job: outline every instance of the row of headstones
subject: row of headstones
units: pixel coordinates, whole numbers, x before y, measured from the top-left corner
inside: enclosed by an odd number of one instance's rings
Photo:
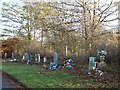
[[[8,57],[8,53],[5,53],[4,56],[4,58],[7,58]],[[12,51],[12,55],[11,58],[14,58],[14,53]]]
[[[91,57],[89,58],[89,67],[88,67],[88,74],[91,75],[94,69],[95,70],[96,69],[98,71],[101,72],[100,74],[102,74],[102,64],[104,63],[102,61],[101,62],[95,62],[95,57]],[[57,69],[57,65],[58,65],[58,55],[56,51],[53,56],[53,60],[50,62],[50,67],[49,68],[50,70],[56,70]],[[72,63],[72,60],[71,59],[66,60],[65,65],[66,65],[66,68],[70,69],[73,68],[71,64]],[[30,63],[29,54],[27,53],[24,54],[23,59],[21,59],[27,61],[27,64],[29,64]],[[35,62],[37,62],[40,63],[41,62],[40,54],[35,54]],[[47,58],[45,56],[43,60],[44,60],[45,63],[47,61]],[[96,69],[96,68],[98,68]],[[98,69],[98,70],[97,69]]]
[[[56,70],[58,65],[58,53],[56,51],[53,56],[53,60],[50,62],[49,69],[52,70]],[[25,63],[30,64],[30,57],[29,53],[26,52],[23,57],[22,60],[24,61],[28,61]],[[69,59],[65,61],[65,64],[66,68],[71,69],[73,68],[71,64],[73,61],[70,59]],[[40,54],[35,54],[35,56],[34,61],[38,63],[42,62],[41,61]],[[47,58],[46,57],[43,58],[44,62],[44,64],[47,60]],[[43,63],[43,67],[46,67],[45,63],[44,65]]]
[[[11,54],[11,58],[7,60],[6,60],[8,56],[8,53],[5,53],[4,56],[5,59],[3,59],[3,62],[10,61],[17,61],[17,58],[16,60],[15,56],[13,52]]]
[[[89,60],[88,75],[92,75],[96,72],[95,71],[99,73],[101,76],[103,74],[102,69],[103,61],[99,62],[95,62],[95,57],[90,57]],[[57,69],[58,61],[58,55],[56,51],[53,56],[53,60],[50,62],[50,66],[49,69],[52,70],[56,70]],[[31,59],[31,55],[30,54],[26,52],[23,56],[22,60],[24,61],[28,61],[25,63],[29,64]],[[41,62],[41,58],[39,53],[37,54],[35,54],[34,59],[34,60],[36,63],[40,63]],[[72,64],[72,60],[70,59],[68,59],[68,61],[67,59],[65,63],[66,67],[66,68],[71,69],[72,67],[71,62]],[[43,58],[44,62],[44,64],[47,60],[47,58],[46,57]],[[12,53],[12,57],[14,61],[15,60],[14,55],[14,53]]]
[[[34,60],[35,63],[41,63],[41,55],[39,53],[37,54],[32,55],[26,52],[23,56],[22,59],[22,61],[26,61],[28,65],[30,62],[30,61]],[[43,59],[45,63],[47,60],[47,58],[45,57]]]

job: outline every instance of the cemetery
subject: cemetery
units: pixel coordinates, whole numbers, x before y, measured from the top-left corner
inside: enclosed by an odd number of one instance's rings
[[[101,0],[88,0],[90,1],[82,0],[72,0],[68,2],[63,0],[58,1],[54,2],[45,1],[34,2],[18,0],[21,5],[17,3],[8,2],[3,2],[2,12],[3,24],[5,28],[1,37],[7,36],[6,33],[10,33],[15,36],[11,37],[10,36],[6,39],[0,39],[2,43],[1,45],[0,56],[2,57],[0,61],[0,71],[2,79],[2,89],[6,89],[5,85],[8,85],[8,88],[17,88],[25,90],[40,89],[85,89],[114,89],[118,90],[120,85],[120,60],[119,54],[120,52],[120,44],[119,42],[120,34],[118,30],[120,26],[115,25],[111,28],[110,26],[112,21],[116,22],[116,19],[119,23],[119,20],[115,18],[107,19],[119,13],[120,2],[116,2],[111,0],[108,2],[104,2]]]
[[[76,61],[72,62],[71,59],[60,61],[64,63],[63,64],[59,63],[59,61],[56,55],[57,55],[56,52],[53,56],[53,61],[51,58],[51,62],[45,61],[44,58],[39,60],[38,61],[39,64],[36,64],[36,59],[34,59],[35,64],[30,64],[31,62],[28,63],[28,61],[24,63],[21,63],[21,61],[9,61],[3,62],[2,66],[2,70],[7,73],[11,76],[15,78],[27,88],[66,88],[112,88],[117,89],[119,85],[119,80],[120,70],[119,66],[118,66],[114,64],[99,66],[102,67],[102,70],[97,67],[96,66],[96,62],[94,62],[95,58],[96,57],[90,57],[90,58],[89,62],[81,61]],[[28,57],[23,58],[27,60]],[[68,63],[70,66],[65,65]],[[70,60],[71,62],[73,64],[70,64]],[[25,55],[27,55],[26,52]],[[39,62],[40,61],[42,62]]]

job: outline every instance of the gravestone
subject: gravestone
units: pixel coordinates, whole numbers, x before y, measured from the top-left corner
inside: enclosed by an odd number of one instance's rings
[[[58,61],[58,53],[56,51],[53,56],[53,63],[54,61],[57,65]]]
[[[15,57],[13,51],[12,53],[12,61],[16,62],[17,60]]]
[[[95,69],[96,73],[95,74],[101,77],[103,74],[102,68],[103,66],[102,65],[103,61],[99,62],[94,63],[96,64],[96,71]]]
[[[30,64],[30,60],[27,60],[27,64]]]
[[[29,59],[31,64],[34,62],[32,53],[29,54]]]
[[[5,53],[5,58],[7,58],[7,53]]]
[[[52,70],[56,70],[58,65],[57,62],[58,64],[58,55],[56,51],[53,56],[53,59],[50,63],[49,69]]]
[[[25,59],[25,56],[23,54],[22,61],[26,60]]]
[[[14,53],[12,51],[12,59],[14,59]]]
[[[48,60],[46,59],[48,58],[44,57],[44,63]]]
[[[30,55],[26,52],[24,56],[24,59],[27,63],[28,65],[30,63],[29,56]]]
[[[5,59],[4,60],[3,58],[3,62],[6,62],[6,60],[5,60],[7,57],[7,53],[4,54]]]
[[[29,55],[26,51],[25,56],[25,60],[24,58],[25,61],[29,60]]]
[[[40,63],[40,54],[38,54],[38,63]]]
[[[88,75],[90,75],[94,74],[94,70],[96,66],[95,61],[95,57],[89,57],[89,64],[88,71]]]
[[[43,65],[43,69],[41,70],[43,70],[47,69],[47,65],[46,64],[47,59],[44,55],[43,62],[44,62]]]
[[[35,61],[37,64],[37,54],[35,54]]]

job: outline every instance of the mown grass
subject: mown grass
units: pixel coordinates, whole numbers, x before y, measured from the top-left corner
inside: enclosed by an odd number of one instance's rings
[[[51,73],[45,73],[41,74],[37,72],[39,72],[43,69],[42,68],[41,66],[33,65],[29,65],[14,63],[3,63],[2,66],[2,70],[15,78],[20,82],[29,88],[92,88],[96,87],[94,88],[101,87],[108,87],[112,85],[107,86],[109,85],[104,84],[101,82],[97,82],[93,79],[87,80],[80,80],[79,77],[73,76],[70,74],[66,72],[66,73],[61,71],[59,72],[51,71]],[[113,87],[116,87],[114,84]]]

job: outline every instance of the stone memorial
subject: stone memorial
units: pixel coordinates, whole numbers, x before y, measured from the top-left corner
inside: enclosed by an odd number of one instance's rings
[[[89,60],[88,75],[92,76],[96,76],[97,75],[102,76],[103,74],[102,69],[103,65],[102,67],[103,63],[103,61],[99,62],[95,62],[95,57],[90,57]]]
[[[89,62],[88,71],[88,75],[91,75],[95,73],[96,64],[95,63],[95,57],[89,57]]]
[[[49,69],[52,70],[56,70],[58,65],[58,55],[56,51],[53,56],[53,59],[50,63]]]
[[[7,53],[5,53],[5,58],[7,58]]]
[[[26,52],[24,55],[24,61],[28,62],[26,63],[29,64],[30,63],[29,56],[30,55]]]
[[[12,57],[11,61],[16,62],[17,62],[17,59],[15,57],[13,51],[12,53]]]
[[[39,64],[41,59],[40,54],[38,54],[38,62]]]
[[[57,65],[58,61],[58,53],[56,51],[53,56],[53,63],[54,61]]]
[[[44,55],[43,62],[44,62],[43,65],[43,69],[41,70],[44,70],[48,68],[46,64],[47,59]]]
[[[12,59],[14,59],[14,53],[12,51]]]
[[[47,58],[46,57],[43,58],[44,62],[44,64],[47,60]]]
[[[98,66],[98,70],[104,71],[103,70],[103,69],[106,65],[105,60],[106,62],[106,57],[107,53],[103,48],[100,52],[99,50],[98,56],[99,56]]]
[[[30,60],[27,60],[27,64],[30,64]]]
[[[37,58],[37,54],[35,54],[35,60],[36,64],[38,60]]]
[[[24,60],[26,61],[29,60],[29,54],[26,52],[24,56],[25,56]]]
[[[22,61],[24,61],[25,57],[23,54]]]
[[[5,59],[2,60],[2,62],[6,62],[7,54],[6,52],[4,55]]]

